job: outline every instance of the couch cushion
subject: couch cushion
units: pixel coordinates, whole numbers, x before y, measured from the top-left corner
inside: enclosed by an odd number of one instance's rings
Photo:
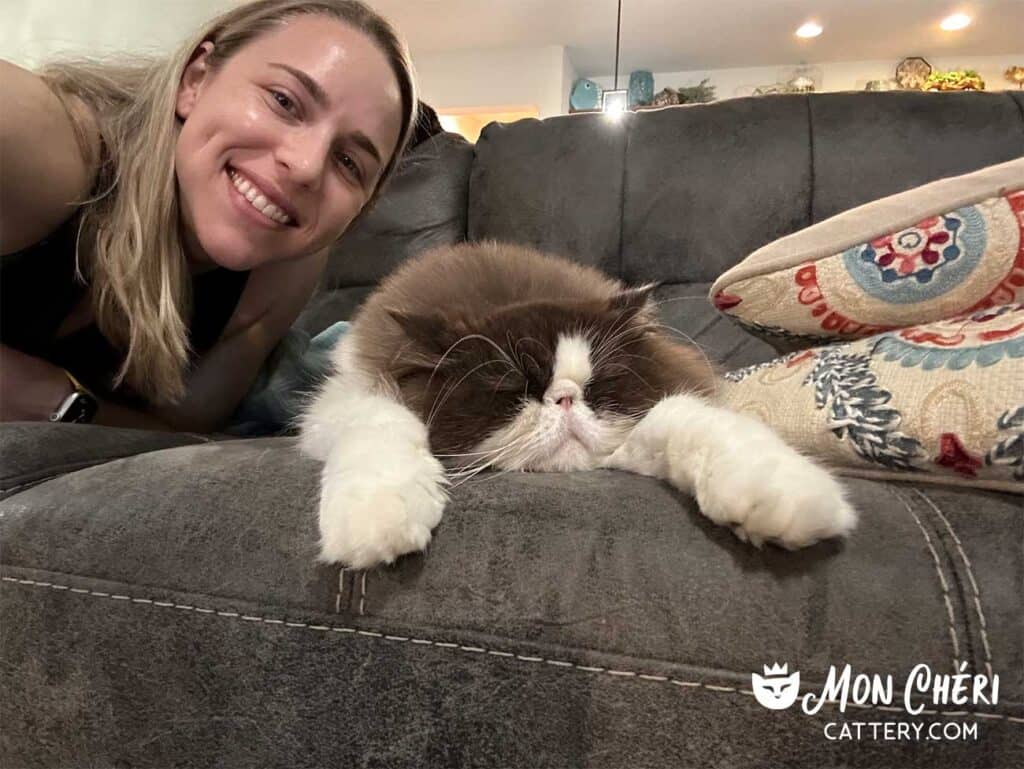
[[[631,280],[710,281],[756,247],[810,224],[808,200],[812,183],[806,97],[785,96],[731,99],[715,104],[678,107],[639,113],[631,125],[627,147],[622,249],[623,275]],[[765,145],[765,136],[772,137],[770,152]]]
[[[333,247],[323,283],[327,289],[349,286],[373,285],[408,257],[433,246],[464,241],[466,236],[467,194],[470,169],[474,158],[473,146],[456,134],[445,133],[429,138],[415,147],[404,156],[384,193],[372,209],[364,212]]]
[[[298,454],[291,439],[273,438],[178,447],[112,461],[39,484],[0,502],[4,575],[37,572],[105,581],[121,594],[158,600],[181,593],[202,601],[236,602],[241,611],[282,618],[313,612],[325,623],[349,623],[395,635],[431,638],[578,662],[618,654],[640,673],[664,674],[665,666],[691,666],[737,681],[771,660],[789,660],[809,682],[822,680],[829,665],[849,663],[857,670],[905,675],[920,662],[942,671],[961,658],[982,672],[989,663],[1001,676],[1000,703],[1020,703],[1023,641],[1019,584],[1024,527],[1019,498],[995,493],[944,489],[923,491],[864,480],[848,481],[863,522],[847,543],[830,542],[797,552],[749,547],[698,514],[692,499],[653,479],[617,472],[492,475],[458,486],[427,554],[405,557],[395,566],[363,574],[314,563],[319,464]]]
[[[477,143],[470,186],[468,236],[470,240],[492,239],[511,241],[572,258],[619,276],[624,162],[627,125],[638,116],[625,115],[616,123],[597,113],[554,117],[543,121],[529,119],[510,124],[493,123],[485,127]]]
[[[814,195],[811,204],[813,222],[820,221],[847,209],[948,176],[954,176],[1024,156],[1024,112],[1009,91],[986,93],[938,93],[896,92],[823,94],[809,99],[813,148]]]
[[[796,449],[836,466],[843,474],[900,480],[911,474],[923,481],[1024,493],[1024,305],[1006,305],[846,343],[823,346],[725,374],[721,395],[725,406],[761,419]]]
[[[919,93],[897,92],[766,96],[632,113],[615,123],[599,113],[487,126],[478,142],[470,187],[468,237],[510,240],[572,256],[633,281],[708,282],[760,246],[846,209],[944,177],[964,173],[1024,155],[1024,118],[1018,97],[1003,93]]]
[[[47,481],[0,501],[0,648],[0,686],[18,706],[4,709],[3,765],[323,765],[327,763],[417,767],[498,765],[698,767],[724,745],[741,765],[817,766],[891,763],[906,767],[1015,765],[1021,757],[1024,669],[1019,576],[1024,568],[1024,520],[1017,499],[995,493],[849,482],[863,522],[847,543],[825,543],[796,553],[748,547],[698,514],[691,499],[652,479],[616,472],[494,475],[458,487],[427,554],[406,557],[390,568],[359,573],[314,563],[318,464],[299,455],[290,439],[275,438],[186,446],[120,459]],[[752,699],[751,673],[779,660],[800,671],[804,690],[819,692],[829,665],[903,679],[920,662],[941,673],[960,668],[1001,675],[998,706],[940,706],[916,717],[868,706],[840,715],[829,705],[817,716],[765,710]],[[821,733],[825,723],[845,719],[875,722],[953,720],[978,723],[977,742],[830,742]]]
[[[114,459],[177,446],[205,443],[215,440],[216,436],[197,434],[111,428],[79,424],[23,422],[0,423],[0,498],[16,493],[42,481]]]
[[[923,324],[1024,298],[1024,161],[1023,157],[961,176],[947,178],[852,209],[765,246],[716,279],[711,294],[717,306],[755,331],[767,327],[773,334],[796,333],[798,342],[813,336],[855,338],[896,327]]]

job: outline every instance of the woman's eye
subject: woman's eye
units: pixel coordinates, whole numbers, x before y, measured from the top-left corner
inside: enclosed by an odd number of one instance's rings
[[[343,153],[338,155],[338,162],[348,170],[352,172],[360,182],[362,179],[362,175],[358,166],[350,155]]]
[[[284,93],[276,90],[271,90],[272,97],[279,106],[288,112],[292,112],[295,105],[291,98]]]

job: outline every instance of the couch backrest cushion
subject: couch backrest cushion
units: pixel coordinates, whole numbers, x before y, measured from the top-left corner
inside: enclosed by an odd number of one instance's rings
[[[476,157],[470,182],[468,236],[470,240],[492,239],[512,241],[569,257],[618,275],[621,246],[621,220],[626,130],[601,116],[581,114],[555,117],[542,121],[529,119],[510,124],[492,123],[485,127],[476,145]],[[621,118],[628,123],[631,115]]]
[[[656,279],[670,283],[710,281],[764,244],[851,207],[943,177],[963,173],[1024,155],[1024,100],[1015,92],[973,93],[888,92],[766,96],[629,114],[614,122],[597,113],[487,126],[481,136],[471,177],[467,233],[470,239],[507,239],[575,257],[633,282]]]
[[[467,193],[474,153],[473,146],[459,135],[444,133],[426,140],[409,151],[400,163],[387,189],[374,207],[358,219],[332,249],[323,287],[327,289],[375,284],[407,258],[433,246],[462,242],[466,237]]]

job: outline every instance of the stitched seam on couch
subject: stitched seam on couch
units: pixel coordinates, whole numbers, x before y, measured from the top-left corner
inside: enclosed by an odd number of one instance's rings
[[[736,694],[754,698],[753,691],[736,687],[716,685],[703,681],[686,681],[665,676],[647,674],[636,671],[581,665],[568,661],[428,639],[394,635],[348,627],[297,622],[230,611],[222,611],[206,607],[97,591],[49,582],[3,576],[0,580],[8,583],[47,589],[166,609],[211,615],[236,621],[259,623],[317,632],[364,636],[380,641],[432,647],[449,651],[458,651],[484,656],[495,656],[533,664],[571,669],[590,674],[638,679],[654,683],[668,684],[681,688],[700,688],[710,692]],[[1024,724],[1024,718],[999,713],[959,710],[943,710],[924,708],[916,715],[936,715],[950,717],[962,717],[966,716]],[[847,706],[859,709],[889,712],[910,716],[902,707],[863,705],[847,702]],[[838,703],[833,700],[826,700],[826,704],[833,706]]]
[[[941,520],[954,543],[957,552],[965,568],[972,592],[971,598],[978,621],[978,631],[980,636],[985,657],[986,672],[991,679],[993,669],[991,648],[987,632],[987,624],[982,607],[980,590],[974,575],[972,565],[965,552],[961,541],[954,530],[951,523],[936,503],[926,494],[915,487],[914,492],[931,507]],[[963,596],[965,604],[968,596]]]
[[[961,652],[967,649],[961,650],[958,634],[956,628],[961,626],[956,621],[951,598],[951,592],[949,582],[946,578],[941,562],[931,537],[921,520],[908,501],[892,484],[888,484],[894,496],[906,507],[922,534],[927,548],[932,558],[947,612],[948,628],[951,641],[953,657],[952,661],[954,670],[959,670]],[[967,637],[966,627],[963,627],[964,637]],[[961,612],[964,604],[960,601]]]

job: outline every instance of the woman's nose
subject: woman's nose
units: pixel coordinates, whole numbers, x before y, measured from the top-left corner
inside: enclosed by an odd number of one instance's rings
[[[287,141],[282,142],[277,151],[277,161],[287,168],[288,176],[295,184],[311,187],[318,187],[329,157],[330,143],[313,131],[298,131],[288,137]]]

